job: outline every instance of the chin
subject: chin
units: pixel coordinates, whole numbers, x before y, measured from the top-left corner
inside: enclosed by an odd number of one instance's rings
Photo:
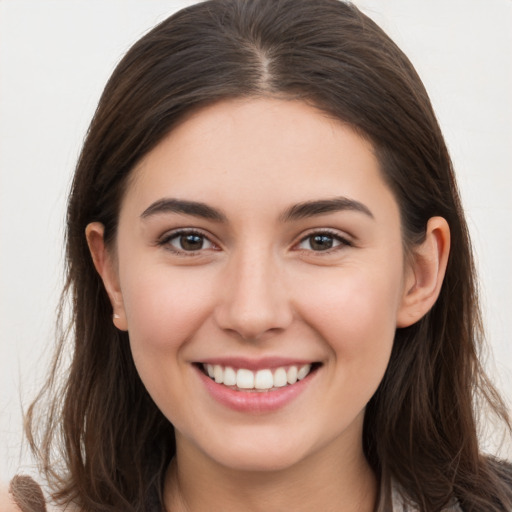
[[[303,443],[294,442],[289,436],[279,436],[273,439],[262,439],[261,435],[257,441],[249,435],[246,439],[231,440],[228,447],[224,442],[216,449],[213,445],[208,446],[206,452],[208,456],[221,466],[237,471],[252,472],[272,472],[286,470],[299,464],[308,455]]]
[[[260,452],[258,453],[245,451],[244,453],[234,454],[231,456],[222,457],[222,460],[217,460],[217,462],[229,469],[235,470],[239,472],[258,473],[283,471],[291,468],[298,464],[301,460],[294,454],[278,454],[274,451],[269,451],[265,453]]]

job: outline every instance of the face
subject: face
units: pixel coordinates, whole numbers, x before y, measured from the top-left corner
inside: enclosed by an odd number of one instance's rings
[[[360,450],[364,409],[383,377],[389,359],[398,320],[403,311],[408,275],[404,260],[398,204],[381,176],[371,145],[346,126],[302,102],[258,99],[221,102],[198,112],[173,131],[134,170],[121,207],[113,275],[107,285],[119,318],[116,325],[128,330],[132,353],[141,378],[158,407],[175,426],[178,448],[226,467],[257,470],[286,468],[323,453],[349,453],[355,447]]]

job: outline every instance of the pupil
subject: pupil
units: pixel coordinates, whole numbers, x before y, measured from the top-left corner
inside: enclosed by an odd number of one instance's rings
[[[196,250],[201,249],[203,244],[203,240],[201,236],[193,234],[189,234],[187,235],[182,235],[180,239],[180,243],[183,249],[193,251],[191,250]]]
[[[311,246],[313,250],[317,250],[319,251],[326,250],[332,248],[333,244],[333,240],[331,236],[325,235],[316,235],[312,237]]]

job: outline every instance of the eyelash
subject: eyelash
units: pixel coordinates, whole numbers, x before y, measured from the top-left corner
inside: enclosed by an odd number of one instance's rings
[[[334,242],[338,242],[338,244],[333,247],[323,250],[314,251],[313,249],[304,249],[298,248],[298,250],[302,250],[306,252],[312,252],[316,254],[323,255],[331,254],[334,252],[344,248],[345,247],[352,247],[353,243],[345,237],[341,236],[338,232],[326,229],[309,232],[306,236],[302,237],[300,241],[294,246],[297,247],[304,242],[318,236],[322,236],[327,237],[333,239]]]
[[[160,246],[165,246],[166,249],[176,254],[189,257],[194,256],[198,256],[204,250],[218,250],[218,246],[203,232],[195,229],[181,229],[164,235],[157,243]],[[296,250],[321,254],[330,254],[345,247],[352,247],[353,243],[346,238],[342,236],[337,232],[325,229],[311,232],[305,236],[302,237],[298,243],[293,246]],[[187,236],[196,236],[201,238],[204,246],[205,242],[209,243],[211,247],[192,250],[179,249],[171,244],[172,241]],[[334,242],[338,242],[338,244],[323,250],[306,249],[298,247],[305,242],[319,236],[331,238]]]
[[[206,250],[202,248],[195,250],[187,250],[174,247],[171,243],[173,240],[188,236],[196,236],[201,238],[204,245],[205,241],[213,246],[206,249],[218,249],[217,245],[204,233],[198,230],[190,229],[181,229],[167,234],[160,238],[157,244],[178,255],[183,256],[191,257],[200,255],[201,251]]]

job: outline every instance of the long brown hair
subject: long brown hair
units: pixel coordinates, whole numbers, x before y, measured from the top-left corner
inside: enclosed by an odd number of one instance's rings
[[[336,0],[212,0],[186,8],[164,21],[135,44],[118,65],[104,91],[84,143],[71,190],[67,216],[67,278],[62,305],[71,304],[71,325],[63,328],[48,383],[27,413],[27,434],[54,489],[57,502],[75,502],[85,511],[148,511],[147,495],[153,488],[161,499],[163,472],[175,452],[173,428],[151,400],[135,370],[126,333],[116,330],[111,321],[112,308],[102,283],[93,266],[84,234],[88,222],[103,222],[107,244],[115,240],[120,203],[129,174],[139,160],[192,111],[226,98],[265,96],[300,99],[345,122],[372,143],[382,171],[400,207],[405,250],[423,239],[428,218],[441,215],[450,223],[452,250],[440,297],[430,312],[412,327],[397,330],[389,367],[379,388],[367,407],[363,436],[365,454],[382,483],[379,510],[385,510],[390,498],[392,480],[424,511],[440,511],[454,495],[466,511],[500,511],[512,508],[512,490],[506,485],[507,468],[479,453],[475,404],[483,405],[511,428],[504,405],[483,372],[479,359],[482,333],[471,247],[449,155],[426,91],[409,60],[375,23],[353,6]],[[62,354],[71,342],[72,360],[62,382]],[[39,437],[36,416],[45,420]]]

